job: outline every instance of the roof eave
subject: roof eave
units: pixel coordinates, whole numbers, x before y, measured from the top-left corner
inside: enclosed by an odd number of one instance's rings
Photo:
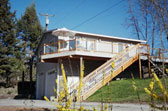
[[[148,41],[142,40],[131,39],[119,37],[113,36],[104,35],[98,34],[89,33],[83,32],[74,31],[70,30],[73,32],[80,35],[85,35],[97,37],[103,38],[114,39],[118,40],[129,41],[141,43],[145,43]]]

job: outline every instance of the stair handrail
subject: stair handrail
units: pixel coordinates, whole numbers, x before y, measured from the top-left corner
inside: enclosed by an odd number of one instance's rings
[[[132,50],[136,48],[138,49],[139,45],[140,44],[136,45],[135,46],[130,48],[131,49],[126,49],[127,51],[120,57],[116,59],[113,60],[116,61],[122,58],[124,57],[122,56],[124,56],[130,52]],[[99,74],[105,70],[106,69],[101,69],[100,71],[95,74],[94,73],[94,77],[95,77]],[[93,79],[93,75],[92,77],[88,79],[86,77],[86,81],[81,81],[85,84],[91,79]],[[105,67],[107,68],[111,65],[113,64],[107,64],[109,65]],[[135,56],[140,53],[138,52],[140,51],[136,52]],[[100,81],[97,83],[95,83],[95,85],[99,83],[102,82]],[[105,79],[108,75],[106,73]],[[89,90],[91,88],[90,86]],[[130,58],[132,58],[131,56]],[[90,75],[89,73],[88,75]],[[116,56],[117,56],[117,55],[116,54]],[[128,61],[128,60],[127,59],[127,61]],[[101,67],[101,66],[100,65],[100,67]],[[116,68],[116,70],[117,70],[117,69]],[[88,91],[88,90],[87,89],[87,91]]]
[[[116,59],[116,57],[122,54],[126,49],[125,47],[125,49],[118,53],[113,57],[106,62],[96,69],[94,70],[86,76],[84,78],[82,81],[83,83],[83,80],[89,76],[89,75],[97,70],[99,70],[99,69],[107,64],[109,64],[109,62],[112,63],[110,62],[114,60],[112,59]],[[79,81],[77,82],[71,86],[70,85],[69,89],[73,89],[75,86],[75,90],[78,85],[79,87],[78,83],[79,85]]]
[[[101,68],[102,68],[100,71],[104,70],[104,68],[101,67],[106,66],[105,69],[107,67],[110,65],[112,65],[111,62],[115,60],[116,61],[119,59],[120,59],[130,51],[134,49],[134,48],[139,46],[139,44],[138,44],[134,46],[129,49],[125,49],[116,55],[111,59],[96,69],[90,73],[84,78],[82,82],[86,79],[85,83],[86,82],[90,80],[91,79],[87,77],[91,77],[93,76],[88,76],[92,73],[93,73]],[[119,57],[119,55],[122,55],[120,54],[122,54],[123,55],[121,56]],[[122,53],[125,52],[123,51],[127,51],[123,54]],[[94,76],[96,76],[95,74]],[[109,63],[109,62],[110,62],[111,63]],[[107,65],[108,65],[108,66],[107,66]]]
[[[152,62],[152,65],[156,68],[163,74],[164,74],[160,67],[158,67],[150,58],[149,60],[151,64]]]
[[[110,65],[112,64],[110,63],[116,59],[116,62],[119,58],[120,59],[130,51],[134,49],[134,48],[139,46],[139,44],[138,44],[134,46],[129,48],[126,48],[119,53],[117,54],[112,58],[96,69],[87,75],[82,81],[82,83],[85,83],[91,79],[92,77],[97,75],[98,73],[98,71],[95,75],[94,73],[98,70],[100,69],[100,71],[99,72],[105,69],[103,68],[105,65],[105,68],[109,66]],[[76,90],[79,85],[77,84],[80,82],[76,82],[76,83],[69,88],[69,89],[73,89],[72,92],[74,91],[75,88]]]

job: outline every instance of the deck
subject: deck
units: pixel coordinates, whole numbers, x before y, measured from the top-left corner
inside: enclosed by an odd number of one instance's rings
[[[42,56],[41,57],[42,61],[46,62],[47,61],[51,61],[51,59],[64,58],[68,57],[75,58],[79,58],[81,56],[85,58],[86,59],[92,59],[92,60],[96,58],[97,59],[102,59],[107,60],[113,57],[124,49],[126,44],[122,44],[116,43],[110,42],[112,43],[107,42],[94,40],[90,40],[74,39],[75,40],[60,41],[53,43],[48,44],[44,44],[44,51]]]
[[[56,62],[58,58],[70,58],[68,57],[75,59],[75,58],[79,58],[81,56],[85,58],[83,59],[88,59],[95,60],[93,59],[100,60],[107,60],[114,57],[115,55],[119,53],[124,49],[126,48],[126,44],[122,44],[116,43],[110,42],[112,43],[101,41],[91,40],[73,39],[75,40],[59,41],[54,43],[44,44],[44,51],[42,56],[41,54],[41,61],[44,62]],[[140,59],[145,60],[149,59],[149,58],[155,62],[163,62],[168,63],[168,51],[167,49],[155,48],[149,48],[149,45],[145,44],[140,44],[138,49],[140,53]],[[129,47],[133,47],[135,45],[133,45]]]

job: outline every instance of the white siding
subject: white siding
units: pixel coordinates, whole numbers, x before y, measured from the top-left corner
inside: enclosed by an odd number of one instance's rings
[[[97,40],[96,45],[96,51],[101,52],[105,52],[112,53],[112,42],[108,42]]]
[[[113,53],[118,53],[118,43],[114,43],[113,46]]]
[[[69,88],[71,86],[76,83],[79,82],[79,76],[69,76],[67,77],[67,84]],[[68,91],[71,92],[71,91]],[[72,90],[70,89],[70,90]]]

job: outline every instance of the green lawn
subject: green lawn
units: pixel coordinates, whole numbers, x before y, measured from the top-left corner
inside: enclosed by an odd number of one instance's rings
[[[105,86],[100,89],[87,99],[87,101],[102,102],[100,101],[109,102],[138,102],[138,100],[137,93],[133,90],[132,85],[132,79],[127,79],[125,80],[113,81],[108,85]],[[150,101],[150,96],[145,93],[144,88],[144,87],[148,87],[150,82],[151,82],[152,79],[135,79],[137,88],[138,88],[138,92],[140,96],[140,100],[144,102]],[[155,83],[155,88],[154,88],[157,93],[160,93],[160,89],[158,87],[157,83]]]

